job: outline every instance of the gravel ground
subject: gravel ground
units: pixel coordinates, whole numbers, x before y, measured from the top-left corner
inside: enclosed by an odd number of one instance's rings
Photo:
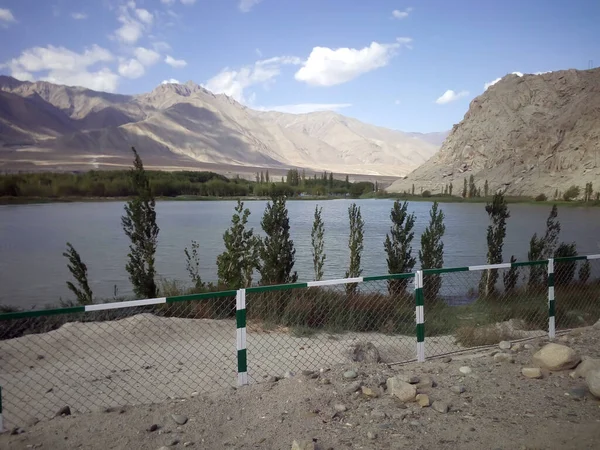
[[[596,449],[600,440],[600,401],[590,395],[583,380],[571,378],[569,371],[545,373],[543,379],[528,379],[521,375],[521,369],[531,365],[532,354],[546,341],[538,339],[527,349],[522,343],[517,351],[510,350],[514,361],[499,362],[490,349],[432,361],[390,366],[383,364],[360,365],[343,364],[323,367],[324,371],[300,373],[280,381],[257,384],[238,389],[226,388],[207,394],[155,404],[112,408],[103,412],[77,413],[24,426],[21,434],[0,436],[0,448],[101,449],[158,449],[162,448],[241,449],[251,448],[290,449],[294,439],[313,441],[319,448],[420,449]],[[386,379],[394,375],[416,376],[420,378],[419,392],[427,394],[433,403],[432,407],[422,407],[416,402],[403,403],[389,395],[384,388]],[[600,330],[591,327],[574,331],[558,338],[559,342],[569,346],[584,356],[600,358]],[[467,366],[472,373],[464,374],[458,369]],[[366,387],[354,393],[357,383]],[[176,420],[189,419],[182,426]],[[347,379],[343,374],[357,376]]]

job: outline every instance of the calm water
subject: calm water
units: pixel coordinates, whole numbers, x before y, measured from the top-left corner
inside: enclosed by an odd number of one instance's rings
[[[0,206],[0,303],[30,307],[40,307],[71,296],[64,282],[70,277],[63,254],[67,240],[74,245],[87,265],[92,289],[97,297],[112,297],[115,284],[119,295],[130,295],[131,288],[125,268],[128,242],[121,228],[120,219],[123,212],[123,203],[115,202]],[[232,200],[205,202],[158,202],[157,209],[160,230],[157,257],[158,272],[161,276],[187,281],[183,249],[194,239],[200,243],[201,270],[204,281],[216,281],[215,257],[223,250],[222,234],[229,225],[235,204]],[[441,204],[446,217],[445,267],[485,264],[487,215],[482,204]],[[358,200],[365,223],[365,249],[363,255],[363,275],[379,275],[387,272],[383,242],[390,225],[389,216],[392,200]],[[326,278],[344,277],[348,258],[347,240],[348,232],[347,208],[352,201],[346,200],[321,201],[326,231]],[[534,232],[543,233],[549,208],[535,205],[510,205],[511,215],[508,224],[508,234],[504,249],[505,261],[513,254],[520,260],[526,259],[529,240]],[[576,241],[580,254],[600,254],[600,208],[564,208],[558,212],[562,226],[561,241]],[[288,205],[293,237],[296,248],[296,267],[300,281],[312,279],[310,237],[315,201],[290,201]],[[428,222],[431,203],[415,202],[408,207],[417,215],[414,251],[418,251],[420,234]],[[251,210],[250,225],[258,229],[265,202],[247,202],[246,206]]]

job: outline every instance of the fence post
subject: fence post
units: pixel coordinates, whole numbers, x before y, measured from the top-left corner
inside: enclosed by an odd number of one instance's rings
[[[236,338],[238,375],[237,380],[238,386],[248,385],[247,366],[246,327],[246,289],[239,289],[236,293]]]
[[[417,350],[417,362],[425,362],[425,352],[424,341],[425,337],[424,320],[424,311],[423,282],[423,270],[416,271],[414,280],[415,286],[416,319]]]
[[[2,397],[2,388],[0,385],[0,433],[2,433],[4,432],[3,421],[3,416]]]
[[[555,299],[554,276],[554,259],[549,257],[548,262],[548,303],[549,325],[548,333],[549,335],[549,339],[555,339]]]

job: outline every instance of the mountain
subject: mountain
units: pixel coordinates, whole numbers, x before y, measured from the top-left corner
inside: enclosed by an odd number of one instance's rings
[[[464,179],[473,175],[477,186],[483,188],[484,181],[488,180],[491,192],[500,189],[511,195],[536,195],[544,193],[551,198],[557,189],[562,192],[572,185],[584,186],[588,182],[598,183],[600,166],[600,69],[583,70],[567,70],[535,75],[507,75],[472,101],[464,119],[454,127],[438,153],[406,177],[393,183],[387,190],[391,192],[411,191],[413,184],[416,191],[429,190],[434,193],[440,192],[449,183],[453,184],[455,194],[461,195]]]
[[[450,133],[450,131],[443,131],[441,132],[432,132],[426,133],[410,132],[406,132],[407,135],[417,138],[421,140],[440,147],[444,144],[443,143]]]
[[[216,95],[192,82],[181,84],[161,84],[151,92],[133,96],[103,93],[82,88],[57,85],[46,82],[24,82],[0,75],[0,111],[15,111],[10,114],[2,114],[0,127],[0,169],[48,167],[55,169],[77,169],[130,166],[131,156],[128,147],[136,145],[148,167],[174,170],[186,168],[225,169],[273,168],[283,170],[293,167],[338,173],[401,176],[414,169],[433,155],[439,147],[405,133],[374,126],[331,112],[321,112],[299,115],[254,111],[223,95]]]

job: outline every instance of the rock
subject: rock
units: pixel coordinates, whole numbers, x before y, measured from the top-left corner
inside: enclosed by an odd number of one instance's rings
[[[335,404],[334,406],[334,410],[338,412],[344,412],[348,409],[346,405],[342,404]]]
[[[375,398],[379,397],[379,393],[374,389],[364,386],[361,387],[362,394],[368,397]]]
[[[421,423],[419,421],[415,420],[411,421],[410,420],[410,425],[413,426],[417,427],[421,425]]]
[[[499,363],[506,362],[514,362],[514,356],[508,353],[505,353],[502,352],[495,354],[493,358],[495,362],[501,362]]]
[[[317,450],[313,441],[312,440],[310,441],[306,440],[298,441],[294,440],[292,444],[291,450]]]
[[[581,360],[580,356],[572,349],[560,344],[548,343],[533,355],[533,363],[539,367],[554,371],[566,370],[574,368]]]
[[[311,370],[302,370],[301,373],[303,376],[310,376],[314,374],[315,372]]]
[[[600,318],[593,326],[594,329],[596,329],[600,330]]]
[[[172,440],[171,440],[169,444],[167,445],[171,447],[178,445],[180,441],[178,439],[174,439]]]
[[[362,386],[362,382],[358,381],[353,383],[344,388],[344,393],[348,394],[352,394],[360,390]]]
[[[512,346],[510,350],[515,353],[516,353],[522,350],[523,346],[521,343],[517,343],[513,345]]]
[[[589,371],[585,379],[587,385],[590,391],[595,397],[600,398],[600,369],[594,369],[596,370]]]
[[[451,391],[456,394],[461,394],[465,392],[466,390],[465,386],[461,385],[455,385],[450,388]]]
[[[419,382],[417,384],[417,388],[420,389],[432,388],[437,386],[437,384],[433,378],[429,376],[426,376],[421,378]]]
[[[368,439],[373,440],[377,438],[377,434],[375,432],[369,431],[367,434]]]
[[[58,417],[71,415],[71,411],[69,406],[63,406],[55,415],[55,417]]]
[[[507,341],[501,341],[498,346],[501,350],[510,350],[512,346],[511,342]]]
[[[187,423],[188,419],[186,416],[178,414],[172,414],[171,417],[178,425],[183,425]]]
[[[346,379],[354,379],[358,377],[358,375],[356,371],[352,370],[349,370],[343,373],[343,377]]]
[[[538,379],[544,377],[540,368],[522,368],[521,372],[523,376],[528,377],[526,378]]]
[[[410,384],[416,384],[420,382],[421,381],[420,377],[414,375],[406,374],[400,374],[396,376],[403,381]]]
[[[19,427],[15,427],[11,430],[10,435],[17,435],[25,433],[25,430]]]
[[[452,358],[450,357],[444,357],[442,360],[443,363],[448,363],[452,362]]]
[[[401,378],[397,377],[389,377],[386,383],[388,392],[393,396],[404,402],[410,402],[415,400],[417,392],[416,386],[405,382]]]
[[[577,400],[580,400],[584,398],[587,392],[586,388],[582,387],[575,387],[571,389],[570,389],[568,393],[571,397]]]
[[[375,345],[370,342],[360,342],[350,347],[350,359],[355,362],[372,363],[379,363],[381,360],[379,352]]]
[[[378,410],[373,410],[370,415],[374,418],[377,419],[384,419],[388,416],[387,415],[384,411]]]
[[[295,373],[291,371],[286,371],[284,374],[284,378],[289,379],[289,378],[293,378],[295,375]]]
[[[436,411],[444,414],[448,412],[449,410],[449,406],[447,403],[440,401],[434,401],[431,406]]]
[[[153,424],[146,430],[149,432],[153,432],[157,430],[158,429],[158,425],[157,424]]]
[[[320,383],[324,385],[328,385],[331,384],[331,380],[327,378],[321,378],[319,381]]]
[[[272,383],[278,382],[280,379],[280,377],[276,376],[270,376],[267,378],[267,382]]]
[[[425,394],[417,394],[416,396],[416,400],[418,404],[422,407],[427,407],[431,405],[429,397]]]
[[[574,372],[574,378],[586,378],[588,373],[593,370],[600,370],[600,359],[592,358],[585,358],[581,362],[576,368]]]
[[[527,350],[530,350],[534,348],[533,344],[527,343],[523,345],[523,348]]]
[[[469,367],[467,366],[463,366],[459,368],[459,372],[466,375],[472,373],[472,369]]]
[[[193,442],[187,441],[188,442],[184,442],[183,445],[185,447],[189,447],[194,445]]]

